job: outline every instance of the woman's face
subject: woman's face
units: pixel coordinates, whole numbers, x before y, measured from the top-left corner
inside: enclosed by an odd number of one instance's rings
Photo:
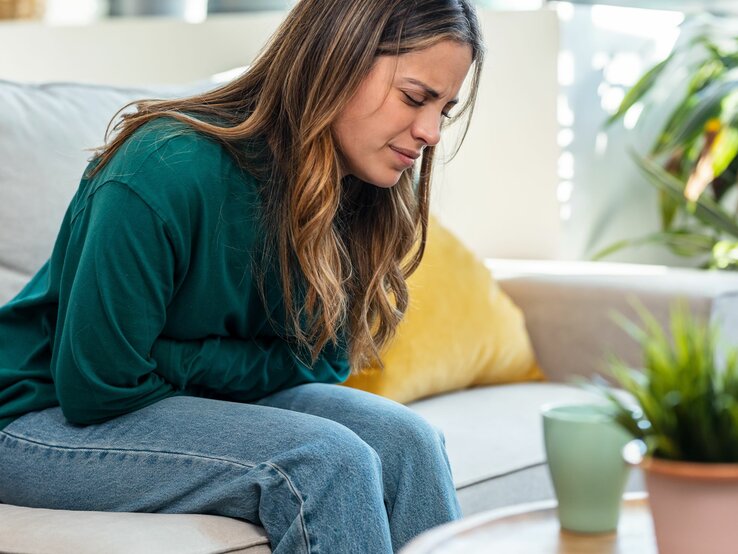
[[[450,114],[458,100],[458,93],[472,63],[472,51],[469,45],[447,39],[425,49],[396,56],[380,56],[367,76],[333,125],[333,132],[340,151],[342,175],[351,174],[364,181],[385,188],[394,186],[404,171],[411,167],[426,146],[436,145],[440,139],[440,126],[446,115]]]

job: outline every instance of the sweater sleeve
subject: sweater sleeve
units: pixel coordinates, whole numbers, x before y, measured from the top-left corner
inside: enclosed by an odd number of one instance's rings
[[[344,346],[329,344],[324,348],[314,364],[309,365],[308,353],[298,354],[295,345],[276,337],[248,339],[217,337],[209,337],[202,340],[180,341],[160,337],[154,344],[151,354],[156,363],[156,371],[179,388],[214,397],[246,402],[255,400],[279,390],[302,384],[315,382],[330,383],[343,382],[351,372]]]
[[[125,185],[117,182],[106,182],[99,186],[88,198],[73,220],[61,275],[58,322],[51,366],[59,403],[66,418],[73,423],[85,424],[98,423],[181,393],[154,371],[156,366],[149,356],[151,347],[164,326],[167,305],[173,293],[175,255],[164,223],[140,197]]]

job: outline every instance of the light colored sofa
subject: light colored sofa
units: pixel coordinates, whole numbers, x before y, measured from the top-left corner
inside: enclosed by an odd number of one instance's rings
[[[409,406],[443,431],[461,504],[466,515],[493,508],[553,497],[545,463],[539,411],[543,403],[587,400],[589,395],[566,382],[573,375],[589,375],[602,368],[603,354],[610,350],[637,364],[639,356],[636,348],[608,317],[612,309],[631,314],[626,298],[636,296],[663,321],[670,301],[678,296],[687,298],[697,313],[723,321],[726,340],[738,344],[738,276],[659,267],[577,262],[517,260],[488,258],[487,265],[525,315],[534,350],[550,382],[505,385],[454,392],[415,402]],[[101,143],[104,125],[115,110],[130,99],[183,93],[211,86],[210,82],[193,80],[192,85],[151,89],[68,83],[37,85],[0,81],[0,305],[11,298],[48,256],[61,218],[89,154],[82,149]],[[268,553],[270,549],[262,528],[248,523],[218,516],[57,511],[0,504],[0,552],[18,554],[154,553],[201,554],[229,552]],[[636,473],[629,488],[641,486]],[[0,50],[4,34],[0,28]],[[27,486],[44,487],[43,482]]]

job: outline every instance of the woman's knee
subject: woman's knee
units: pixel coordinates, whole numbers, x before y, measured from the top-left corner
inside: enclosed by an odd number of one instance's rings
[[[419,414],[404,405],[398,405],[391,409],[386,411],[379,424],[384,438],[403,450],[413,449],[421,451],[443,449],[445,444],[445,438],[440,430]]]
[[[349,427],[353,428],[362,435],[371,428],[376,428],[379,436],[385,440],[393,440],[401,445],[408,442],[419,446],[426,445],[445,445],[445,438],[440,429],[434,426],[419,414],[405,405],[381,396],[352,388],[323,385],[322,394],[329,395],[333,405],[349,413],[340,415],[329,413],[329,417],[345,418]],[[373,446],[375,441],[369,441]]]
[[[309,440],[295,446],[295,454],[303,460],[313,460],[318,471],[344,473],[349,467],[355,476],[371,478],[381,475],[381,461],[377,452],[352,430],[338,423],[321,418],[315,418],[316,424]]]
[[[421,417],[406,428],[403,434],[406,438],[407,443],[413,446],[418,453],[438,457],[443,457],[445,450],[445,439],[442,432]]]

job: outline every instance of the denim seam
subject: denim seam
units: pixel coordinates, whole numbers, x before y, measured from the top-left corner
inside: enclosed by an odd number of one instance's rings
[[[54,448],[64,450],[96,451],[109,452],[155,454],[167,454],[173,456],[193,457],[235,465],[240,467],[253,468],[259,464],[249,464],[214,456],[208,456],[196,453],[174,452],[163,450],[135,449],[129,449],[105,447],[75,447],[49,444],[13,434],[6,431],[0,431],[0,435],[4,435],[17,440],[49,448]]]
[[[286,471],[272,462],[264,462],[264,464],[268,466],[281,475],[283,479],[287,482],[292,492],[300,501],[300,508],[299,513],[303,537],[305,541],[307,554],[311,552],[309,537],[303,511],[304,505],[304,500],[299,490],[290,478]]]

